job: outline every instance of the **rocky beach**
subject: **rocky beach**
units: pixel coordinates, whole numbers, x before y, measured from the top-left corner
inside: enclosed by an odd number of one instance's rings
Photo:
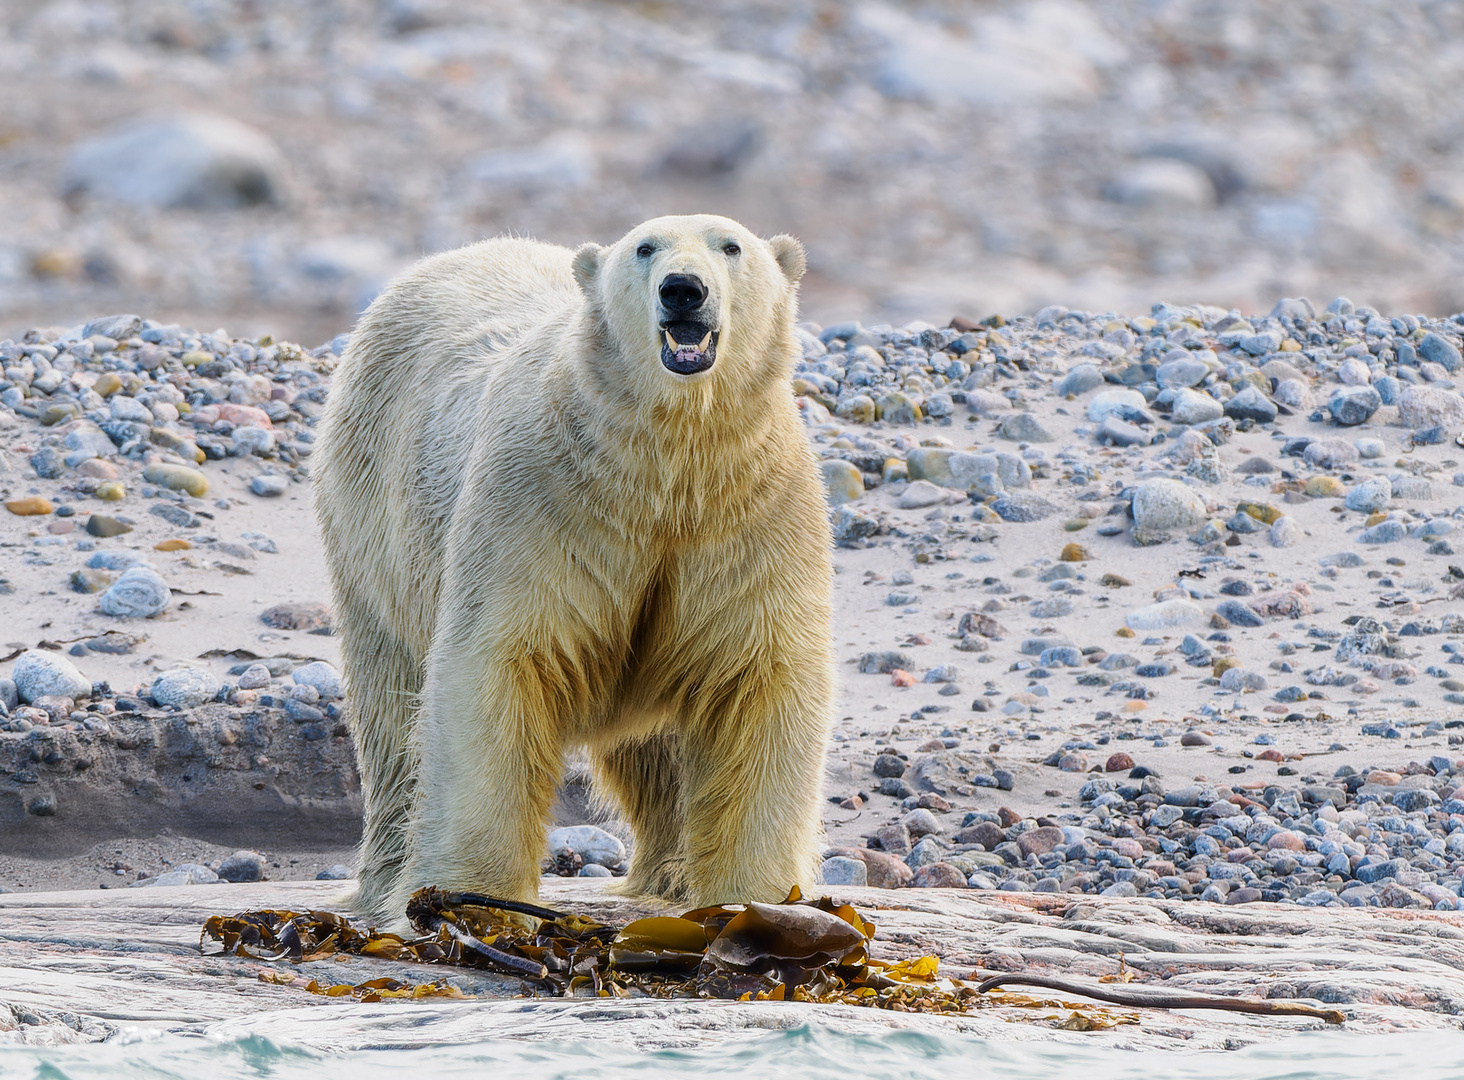
[[[0,682],[0,1075],[150,1078],[160,1075],[473,1076],[848,1075],[1130,1076],[1138,1068],[1196,1077],[1372,1077],[1407,1063],[1423,1078],[1451,1076],[1464,983],[1464,276],[1464,6],[1428,0],[859,0],[194,0],[44,0],[0,5]],[[505,234],[577,246],[662,214],[725,213],[761,236],[794,233],[806,248],[792,394],[828,496],[838,674],[823,784],[822,912],[862,935],[815,977],[739,1003],[614,978],[610,948],[560,955],[535,983],[536,947],[484,965],[383,951],[234,949],[200,931],[214,916],[349,913],[364,804],[312,475],[316,437],[357,317],[394,275],[423,256]],[[586,757],[569,753],[546,832],[540,896],[581,931],[675,913],[612,892],[636,853],[632,830],[596,800]],[[1175,1005],[1196,993],[1253,999],[1250,1015]]]
[[[806,323],[793,387],[827,486],[836,548],[836,638],[843,674],[826,775],[829,885],[931,887],[1284,904],[1458,909],[1464,864],[1464,718],[1464,576],[1450,539],[1462,508],[1464,399],[1454,387],[1464,317],[1386,316],[1339,298],[1325,307],[1286,298],[1265,315],[1159,304],[1143,316],[1061,309],[940,327]],[[346,876],[361,803],[308,479],[312,437],[346,334],[313,349],[117,315],[1,341],[6,635],[4,706],[5,888],[32,889]],[[610,876],[624,868],[629,830],[592,810],[582,764],[568,762],[548,873]]]

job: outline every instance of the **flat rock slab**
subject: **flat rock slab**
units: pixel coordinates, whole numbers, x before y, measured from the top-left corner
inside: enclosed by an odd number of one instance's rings
[[[351,958],[301,964],[299,972],[326,984],[389,976],[423,983],[445,977],[475,999],[346,1003],[259,980],[270,964],[198,952],[199,930],[208,916],[265,908],[341,910],[349,881],[257,884],[4,895],[0,904],[0,1042],[87,1042],[129,1027],[191,1031],[226,1038],[255,1032],[328,1050],[454,1044],[493,1038],[534,1039],[591,1038],[644,1049],[698,1045],[812,1023],[855,1034],[906,1028],[1024,1041],[1091,1042],[1134,1048],[1230,1048],[1326,1026],[1314,1019],[1138,1009],[1139,1023],[1087,1034],[1057,1028],[1080,996],[1016,987],[991,995],[993,1005],[956,1017],[796,1003],[744,1003],[702,1000],[522,998],[519,980],[471,970]],[[1387,909],[1318,909],[944,890],[888,890],[838,889],[878,925],[873,955],[886,960],[935,953],[945,974],[961,978],[1007,972],[1095,977],[1117,973],[1121,956],[1143,985],[1241,996],[1304,999],[1341,1009],[1352,1032],[1456,1028],[1464,1002],[1464,914]],[[612,896],[596,881],[545,880],[542,902],[616,924],[653,913],[646,905]]]

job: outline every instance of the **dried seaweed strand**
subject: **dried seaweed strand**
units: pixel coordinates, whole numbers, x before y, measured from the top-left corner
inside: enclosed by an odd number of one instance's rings
[[[1076,994],[1117,1005],[1172,1009],[1209,1009],[1267,1015],[1295,1015],[1319,1018],[1331,1024],[1342,1024],[1345,1018],[1341,1011],[1319,1009],[1299,1002],[1230,997],[1191,992],[1172,991],[1164,988],[1131,984],[1103,984],[1095,981],[1018,973],[1008,973],[985,979],[977,985],[978,992],[984,993],[1005,985],[1036,986],[1061,992]]]
[[[457,926],[452,920],[438,916],[429,920],[428,924],[434,929],[441,929],[465,948],[476,952],[497,966],[522,977],[538,980],[547,979],[548,971],[545,965],[495,948]]]

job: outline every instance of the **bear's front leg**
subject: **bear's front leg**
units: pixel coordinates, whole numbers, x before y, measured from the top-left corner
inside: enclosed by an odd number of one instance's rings
[[[556,680],[543,658],[527,651],[507,655],[434,657],[419,721],[421,753],[420,799],[413,825],[415,854],[400,904],[417,888],[428,886],[474,891],[509,899],[536,899],[553,793],[562,770],[562,697],[551,689]]]
[[[814,662],[761,657],[717,692],[703,692],[683,735],[685,802],[685,878],[690,902],[699,905],[746,901],[778,902],[796,885],[808,894],[818,880],[822,827],[820,807],[831,679],[827,669]]]

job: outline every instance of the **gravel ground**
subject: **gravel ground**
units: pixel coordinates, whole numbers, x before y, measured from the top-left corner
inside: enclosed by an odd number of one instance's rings
[[[1293,902],[1457,908],[1464,860],[1464,792],[1458,792],[1464,579],[1453,550],[1464,399],[1455,388],[1464,317],[1384,316],[1340,298],[1324,309],[1294,298],[1253,319],[1219,308],[1158,306],[1142,317],[1056,308],[984,324],[806,325],[794,387],[828,486],[837,550],[837,643],[846,665],[827,771],[830,881]],[[317,348],[207,334],[124,314],[0,341],[0,493],[6,504],[0,572],[12,616],[3,741],[13,825],[64,831],[105,770],[132,787],[137,810],[179,794],[168,787],[236,777],[244,790],[326,780],[308,798],[349,800],[352,776],[308,492],[312,431],[343,336]],[[266,835],[178,848],[127,874],[204,879],[233,847],[270,848],[263,872],[338,858],[305,831],[289,848]],[[19,887],[96,875],[115,845],[52,855],[62,872],[16,862],[0,868]],[[591,829],[561,835],[592,866],[620,858],[620,844]],[[143,742],[156,749],[150,789],[128,756]]]

